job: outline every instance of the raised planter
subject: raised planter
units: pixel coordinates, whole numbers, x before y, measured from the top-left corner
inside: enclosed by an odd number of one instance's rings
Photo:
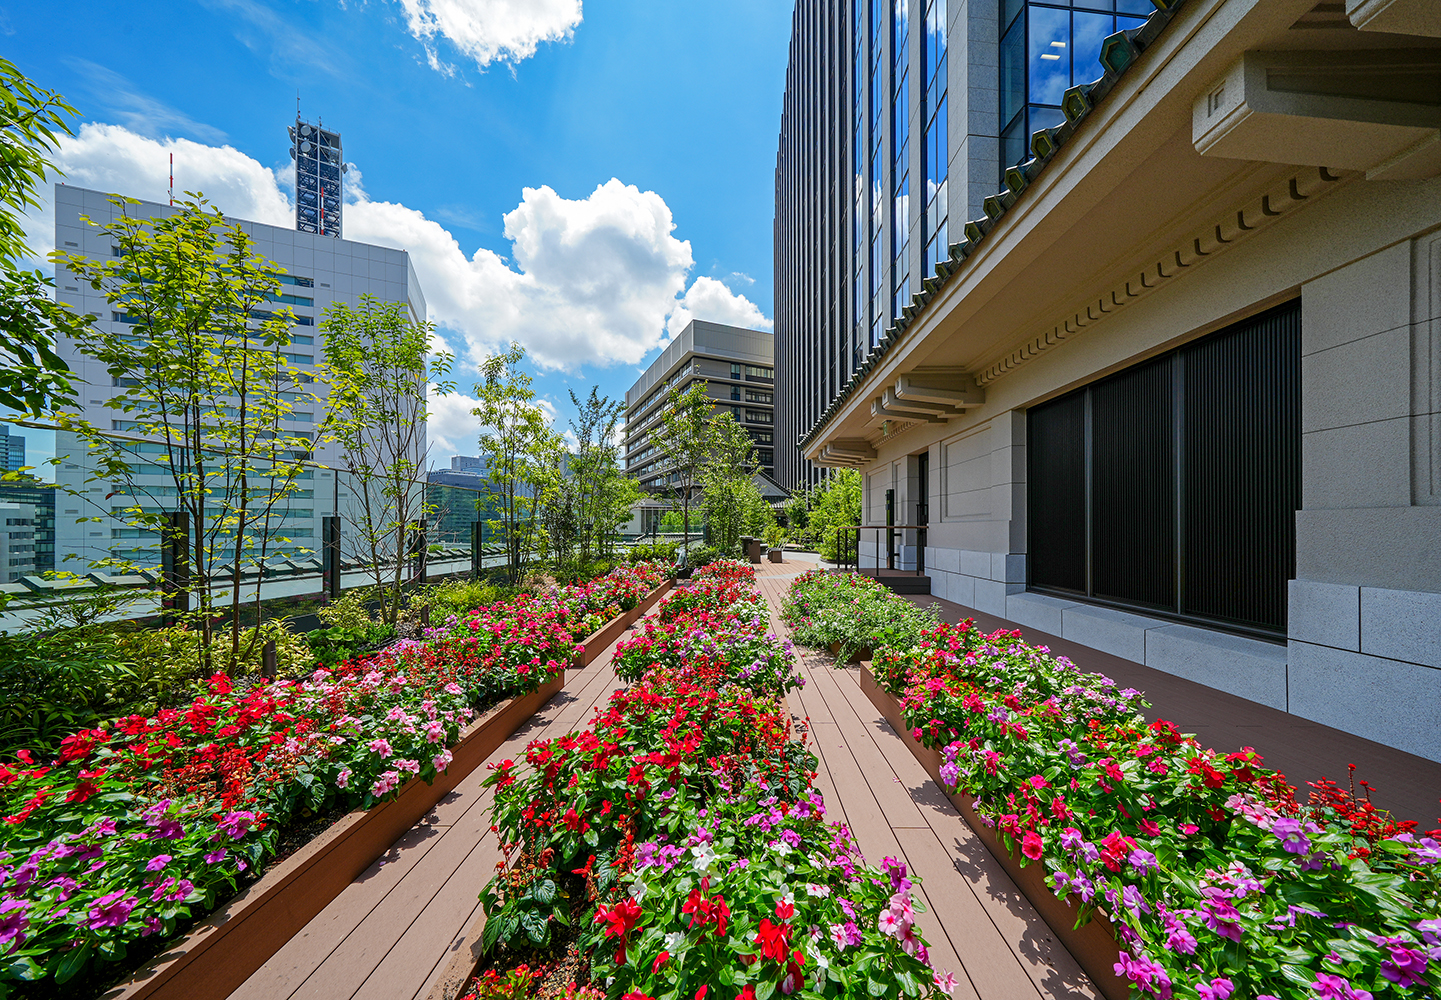
[[[452,764],[431,785],[413,778],[394,800],[348,814],[199,924],[182,940],[127,981],[104,995],[109,1000],[224,1000],[392,846],[565,686],[562,675],[533,693],[495,707],[467,727],[454,747]],[[587,638],[573,660],[575,668],[588,664],[672,587],[668,580],[647,594],[639,604]]]
[[[612,620],[583,641],[584,651],[579,656],[579,666],[585,666],[590,663],[625,631],[657,603],[673,586],[673,581],[668,579],[644,596],[635,607]]]
[[[870,661],[873,657],[873,653],[871,649],[867,647],[863,647],[852,655],[847,662],[853,664],[858,664],[866,661]],[[833,642],[827,645],[828,652],[833,656],[838,656],[841,647],[839,642]]]
[[[1077,928],[1078,906],[1072,901],[1062,901],[1052,893],[1045,880],[1045,869],[1038,863],[1023,864],[1021,856],[1005,849],[992,828],[984,823],[974,809],[974,795],[949,793],[939,775],[943,759],[938,751],[919,744],[903,721],[899,701],[880,686],[872,674],[869,663],[862,663],[860,686],[936,783],[947,795],[977,836],[1004,868],[1041,916],[1108,1000],[1127,1000],[1131,995],[1129,984],[1115,974],[1114,968],[1119,950],[1111,924],[1104,914],[1094,911],[1086,925]]]

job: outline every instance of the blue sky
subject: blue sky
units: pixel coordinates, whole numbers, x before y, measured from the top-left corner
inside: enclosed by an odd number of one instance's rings
[[[168,152],[176,152],[177,190],[201,187],[229,214],[283,224],[284,199],[293,195],[285,128],[294,118],[298,90],[302,114],[341,131],[363,205],[347,207],[347,237],[411,248],[443,340],[467,363],[514,336],[536,355],[537,389],[568,417],[567,387],[622,394],[667,336],[693,316],[769,329],[774,160],[791,16],[788,0],[644,0],[580,5],[579,0],[243,0],[46,4],[0,0],[0,45],[29,77],[66,95],[88,126],[60,157],[72,182],[162,198]],[[442,403],[434,423],[438,465],[469,449],[463,399]],[[49,214],[39,212],[30,231],[39,253],[49,250]]]

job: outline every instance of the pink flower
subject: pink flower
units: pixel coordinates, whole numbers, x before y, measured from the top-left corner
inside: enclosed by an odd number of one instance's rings
[[[86,926],[91,930],[99,930],[116,927],[123,925],[138,902],[136,898],[127,896],[123,890],[100,897],[90,911]]]
[[[453,758],[450,750],[443,750],[432,758],[432,764],[437,772],[444,772]]]
[[[394,765],[397,770],[414,774],[418,773],[420,766],[417,760],[410,759],[403,759],[394,761]]]
[[[347,789],[354,771],[347,767],[343,767],[337,776],[336,781],[337,787],[341,789]]]
[[[428,742],[434,743],[443,741],[445,737],[445,725],[438,720],[433,720],[427,724],[425,732]]]
[[[393,753],[391,746],[385,738],[379,738],[369,743],[369,749],[374,753],[383,757],[390,757]]]
[[[145,869],[152,872],[161,870],[172,860],[172,856],[167,854],[159,854],[152,858]]]
[[[950,971],[943,973],[933,971],[933,981],[936,987],[948,995],[953,994],[958,985],[957,979]]]
[[[1234,990],[1234,983],[1229,979],[1218,977],[1213,979],[1209,985],[1203,981],[1196,984],[1196,988],[1202,1000],[1229,1000]]]
[[[878,918],[878,926],[881,932],[887,935],[894,937],[900,935],[900,923],[895,913],[888,909],[881,912]]]
[[[385,771],[373,784],[371,791],[373,796],[380,797],[392,791],[399,784],[399,773],[393,770]]]
[[[1043,852],[1043,839],[1036,831],[1027,831],[1022,842],[1021,851],[1024,856],[1034,861],[1040,860]]]
[[[443,690],[448,693],[455,696],[459,696],[463,694],[462,690],[455,682],[450,682],[444,686]]]

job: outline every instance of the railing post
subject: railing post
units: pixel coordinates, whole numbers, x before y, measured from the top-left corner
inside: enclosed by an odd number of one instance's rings
[[[927,530],[925,526],[921,526],[917,528],[917,567],[916,574],[919,576],[925,576],[925,552],[926,546]]]
[[[413,563],[413,574],[421,584],[425,583],[427,570],[426,520],[422,519],[417,522],[416,527],[412,533],[411,550],[411,556]]]
[[[262,665],[261,670],[262,676],[269,680],[275,680],[278,675],[278,661],[276,644],[274,638],[266,641],[262,649]]]
[[[168,626],[176,624],[175,613],[189,611],[189,593],[190,571],[188,526],[190,517],[185,510],[165,513],[161,553],[161,572],[162,605],[164,623]]]
[[[323,591],[330,600],[338,599],[341,593],[340,520],[339,516],[327,516],[322,518],[322,547]]]
[[[477,521],[472,524],[471,533],[471,578],[476,581],[480,578],[483,566],[483,521]]]

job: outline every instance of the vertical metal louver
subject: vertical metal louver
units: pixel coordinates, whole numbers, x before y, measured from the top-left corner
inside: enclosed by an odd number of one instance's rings
[[[1295,571],[1295,512],[1300,506],[1300,303],[1296,300],[1028,411],[1028,585],[1264,637],[1285,636],[1288,583]]]
[[[1037,587],[1084,593],[1086,589],[1086,469],[1085,456],[1086,400],[1083,393],[1075,393],[1028,411],[1028,491],[1029,503],[1028,542],[1031,583]]]
[[[1184,596],[1181,613],[1281,632],[1286,627],[1287,582],[1295,573],[1294,515],[1300,504],[1300,338],[1301,320],[1299,303],[1292,303],[1252,319],[1220,335],[1210,337],[1185,350],[1185,429]]]
[[[1091,388],[1091,591],[1095,596],[1161,608],[1175,605],[1175,488],[1172,407],[1173,360],[1169,357],[1127,370]]]

